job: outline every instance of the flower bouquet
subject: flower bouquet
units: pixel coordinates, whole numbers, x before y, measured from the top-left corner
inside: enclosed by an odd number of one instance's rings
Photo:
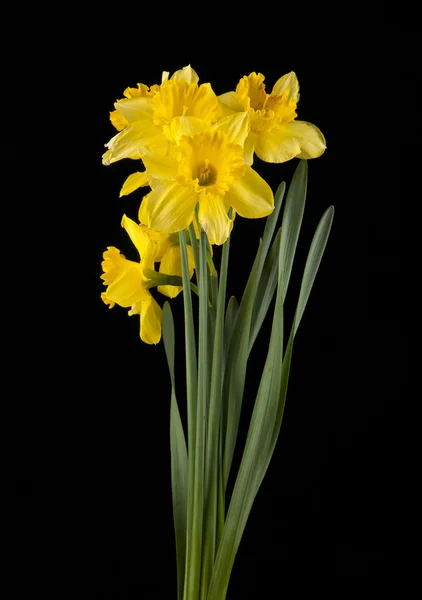
[[[188,65],[171,76],[165,71],[160,84],[127,88],[109,116],[118,133],[106,144],[103,162],[106,166],[125,158],[139,160],[144,167],[128,176],[120,192],[121,197],[148,186],[152,189],[141,200],[138,223],[123,215],[121,223],[139,254],[138,261],[128,260],[116,247],[108,247],[103,256],[103,284],[107,287],[100,297],[111,308],[116,304],[129,309],[129,315],[140,315],[140,339],[147,344],[157,344],[163,338],[170,376],[170,435],[172,494],[178,582],[177,600],[225,600],[233,564],[251,509],[273,454],[283,417],[293,345],[330,232],[334,209],[329,207],[320,220],[309,250],[292,324],[284,323],[284,306],[305,206],[307,182],[307,160],[320,156],[325,150],[325,139],[317,126],[295,119],[300,87],[294,72],[281,77],[268,95],[262,74],[253,73],[240,79],[235,90],[216,96],[209,83],[201,84],[195,71]],[[230,237],[236,218],[267,218],[242,299],[226,298]],[[247,376],[248,358],[270,307],[273,306],[272,327],[265,362],[237,475],[231,472]],[[170,302],[160,306],[159,297],[175,298],[183,290],[186,366],[184,386],[175,375],[175,336]],[[255,153],[263,162],[280,163],[296,158],[300,159],[288,190],[282,182],[275,193],[253,167]],[[186,397],[187,432],[183,427],[178,405]],[[215,265],[215,246],[222,246],[220,263]],[[229,498],[227,487],[229,476],[236,482]]]

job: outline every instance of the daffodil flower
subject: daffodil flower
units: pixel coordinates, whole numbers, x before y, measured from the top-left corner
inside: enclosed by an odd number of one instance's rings
[[[291,72],[281,77],[275,84],[270,95],[265,92],[264,75],[253,72],[249,76],[245,76],[239,81],[235,92],[229,92],[218,96],[222,106],[223,114],[230,114],[241,111],[247,111],[250,123],[250,131],[244,145],[246,164],[252,164],[254,151],[265,162],[280,163],[287,161],[295,157],[307,159],[317,158],[324,152],[326,145],[324,136],[316,126],[304,121],[296,120],[296,109],[299,98],[299,84],[295,73]]]
[[[169,276],[181,276],[182,272],[180,250],[176,242],[171,236],[151,231],[143,225],[139,225],[124,215],[122,220],[122,224],[139,253],[141,262],[136,262],[126,259],[116,247],[108,247],[103,256],[102,268],[104,273],[101,278],[108,289],[101,295],[102,300],[111,308],[116,304],[126,308],[130,307],[129,315],[140,314],[140,336],[143,341],[149,344],[156,344],[160,341],[162,313],[161,308],[148,290],[167,278],[158,277],[154,269],[154,263],[160,262],[160,273],[164,273]],[[158,285],[158,291],[173,298],[181,291],[182,287],[173,285]],[[193,257],[192,250],[189,246],[188,252],[190,277],[193,273]]]
[[[189,65],[178,71],[176,71],[170,79],[168,71],[162,74],[162,83],[149,88],[143,84],[138,84],[138,88],[127,88],[124,93],[125,97],[115,103],[115,110],[109,114],[111,121],[119,132],[106,145],[107,149],[102,158],[103,164],[108,165],[124,158],[139,159],[143,151],[147,149],[163,155],[167,154],[172,139],[171,132],[171,122],[175,117],[184,116],[191,116],[200,119],[209,124],[217,120],[220,116],[221,109],[220,104],[209,83],[198,85],[199,77]],[[122,189],[121,196],[136,189],[135,184],[139,187],[147,184],[143,178],[132,178],[130,188]]]
[[[171,233],[186,229],[194,219],[195,210],[198,206],[198,220],[208,237],[210,244],[223,244],[230,234],[234,220],[228,216],[230,207],[243,218],[260,218],[270,214],[274,207],[274,198],[270,186],[244,161],[243,144],[249,133],[248,117],[246,113],[238,113],[219,120],[211,126],[202,120],[182,116],[171,121],[171,133],[174,143],[173,151],[166,156],[147,151],[141,154],[153,189],[142,201],[139,213],[140,222],[157,231]]]

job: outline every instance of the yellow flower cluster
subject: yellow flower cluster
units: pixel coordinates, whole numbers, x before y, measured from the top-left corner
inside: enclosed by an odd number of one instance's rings
[[[240,79],[235,91],[216,96],[209,83],[201,84],[195,71],[188,66],[172,74],[163,72],[161,84],[149,87],[143,84],[125,90],[124,97],[116,102],[109,118],[118,132],[106,145],[107,150],[103,156],[103,164],[108,165],[124,158],[140,159],[146,169],[132,174],[124,183],[120,195],[127,195],[141,187],[150,186],[151,190],[142,200],[139,210],[140,226],[124,216],[122,223],[140,254],[140,263],[129,262],[113,247],[104,252],[103,277],[107,290],[102,296],[105,303],[131,307],[130,314],[141,314],[141,338],[148,343],[157,343],[161,335],[161,310],[148,290],[152,280],[146,273],[153,271],[155,262],[161,262],[160,271],[169,275],[181,275],[180,252],[171,235],[194,223],[205,231],[210,244],[222,245],[231,233],[235,214],[248,218],[259,218],[269,215],[275,206],[271,188],[252,167],[254,153],[264,161],[280,163],[295,157],[314,159],[325,151],[325,140],[318,127],[296,119],[296,108],[299,97],[299,86],[295,73],[290,73],[278,79],[270,95],[265,92],[264,75],[253,73]],[[181,287],[161,286],[157,290],[173,298],[180,291]],[[193,260],[190,256],[190,267],[193,275]]]

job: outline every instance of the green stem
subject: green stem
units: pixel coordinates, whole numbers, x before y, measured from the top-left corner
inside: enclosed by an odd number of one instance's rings
[[[224,506],[220,505],[224,495],[218,494],[219,480],[222,476],[219,466],[220,422],[222,395],[222,384],[225,305],[230,239],[230,237],[223,246],[220,279],[218,288],[217,307],[212,364],[210,401],[209,406],[209,416],[206,447],[205,477],[206,510],[205,533],[201,585],[201,600],[206,598],[216,552],[217,522],[221,520],[221,514],[224,514]]]
[[[211,254],[211,252],[209,249],[207,252],[207,263],[211,274],[213,275],[217,275],[217,271],[214,264]]]
[[[196,276],[196,281],[199,282],[199,278],[200,274],[199,273],[200,269],[199,262],[199,255],[198,240],[197,240],[194,226],[192,221],[188,228],[191,245],[194,257],[195,268]]]
[[[201,565],[203,534],[204,497],[204,468],[206,416],[206,411],[208,391],[208,362],[207,358],[208,350],[208,277],[206,261],[206,233],[201,230],[199,249],[199,287],[200,291],[199,304],[199,331],[197,397],[195,453],[192,524],[192,543],[190,559],[188,566],[185,594],[186,600],[198,600],[200,592],[201,578]]]
[[[181,254],[183,281],[183,291],[185,322],[186,373],[187,385],[187,411],[188,433],[188,498],[187,521],[186,557],[185,572],[184,600],[190,600],[186,584],[191,572],[192,557],[194,552],[194,508],[195,450],[197,419],[197,370],[196,349],[191,294],[186,239],[186,234],[183,230],[179,235]]]
[[[170,285],[171,286],[181,286],[183,283],[181,276],[170,275],[163,273],[157,272],[152,270],[150,271],[146,270],[146,275],[150,277],[150,278],[146,285],[147,289],[158,286]]]

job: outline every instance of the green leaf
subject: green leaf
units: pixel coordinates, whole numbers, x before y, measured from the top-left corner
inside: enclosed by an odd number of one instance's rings
[[[224,328],[224,359],[225,357],[223,368],[225,365],[226,361],[230,342],[234,327],[235,322],[237,315],[239,307],[237,300],[234,296],[231,296],[229,300],[228,305],[226,311],[225,323]]]
[[[281,234],[281,229],[280,227],[265,261],[256,294],[249,345],[249,353],[251,352],[253,345],[260,330],[277,287],[278,273],[279,249]]]
[[[278,231],[276,237],[272,243],[269,255],[267,255],[280,212],[285,192],[286,186],[285,182],[281,182],[275,194],[275,206],[274,210],[268,218],[265,226],[262,245],[261,262],[259,273],[259,278],[252,319],[252,324],[249,347],[249,354],[253,346],[267,312],[275,291],[277,280],[276,275],[278,271],[278,254],[280,234],[280,228]]]
[[[236,442],[240,417],[246,373],[247,361],[251,346],[251,336],[254,336],[252,344],[262,324],[265,313],[260,311],[256,329],[251,329],[253,309],[256,304],[257,291],[260,287],[260,281],[265,262],[274,232],[285,192],[285,185],[283,181],[278,187],[275,197],[275,206],[274,210],[267,220],[262,239],[243,295],[238,313],[235,321],[227,355],[223,395],[224,400],[223,419],[224,449],[224,482],[226,487],[229,475]],[[270,260],[275,260],[274,254]],[[270,302],[270,297],[266,310]]]
[[[243,455],[233,492],[210,584],[208,600],[224,600],[226,595],[235,558],[252,506],[269,465],[279,436],[285,406],[292,354],[294,336],[306,305],[327,241],[331,227],[334,209],[330,207],[324,214],[317,228],[311,245],[302,280],[301,289],[291,332],[284,357],[283,352],[283,300],[287,287],[283,282],[283,273],[282,266],[286,254],[279,252],[279,279],[270,344],[253,412]],[[298,228],[298,218],[288,221],[290,227]]]
[[[306,198],[307,180],[307,164],[306,160],[301,160],[293,176],[288,192],[282,222],[282,227],[280,245],[280,262],[281,268],[279,272],[279,278],[282,282],[283,302],[286,295],[289,282],[296,249],[298,239],[304,212]]]
[[[217,292],[216,313],[214,332],[212,339],[213,354],[210,363],[211,380],[210,385],[210,400],[208,416],[208,424],[206,440],[205,486],[206,510],[205,531],[201,581],[201,599],[206,597],[216,552],[218,522],[219,516],[224,509],[224,498],[219,497],[219,481],[221,477],[219,457],[220,433],[220,423],[222,396],[224,345],[224,318],[230,238],[223,245],[221,265],[221,270]],[[209,313],[214,313],[210,308]]]
[[[245,382],[247,362],[249,350],[249,343],[251,320],[260,268],[262,239],[260,243],[255,259],[241,302],[232,334],[226,364],[223,388],[223,403],[225,410],[223,414],[224,456],[224,484],[227,486],[238,430]]]
[[[188,233],[190,244],[192,248],[194,258],[196,281],[199,282],[199,252],[198,239],[197,239],[194,227],[193,222],[188,226]]]
[[[283,347],[283,312],[282,289],[279,285],[277,296],[269,348],[253,412],[243,455],[233,492],[226,520],[215,563],[209,591],[208,600],[225,600],[233,564],[248,517],[268,463],[268,454],[265,450],[280,407],[284,405],[289,372],[291,351],[291,344],[288,348],[284,362],[282,362]]]
[[[332,224],[334,213],[334,207],[330,206],[325,212],[319,223],[312,240],[303,275],[299,298],[296,309],[292,328],[285,356],[283,362],[283,369],[290,368],[291,356],[294,336],[295,336],[304,311],[323,255],[328,239]],[[266,437],[267,442],[263,445],[261,450],[262,464],[260,477],[262,481],[273,454],[280,431],[284,410],[287,388],[287,383],[288,379],[285,377],[281,379],[282,385],[279,392],[275,390],[276,395],[280,393],[280,402],[278,403],[277,412],[272,421],[272,433],[269,425],[267,429],[268,434]]]
[[[294,335],[295,335],[301,321],[317,272],[329,237],[334,215],[334,207],[330,206],[325,212],[319,223],[312,240],[305,267],[301,285],[294,327]]]
[[[264,262],[267,256],[267,253],[271,243],[281,208],[285,192],[286,186],[285,182],[281,182],[277,189],[275,196],[274,209],[272,213],[267,218],[263,236],[262,244],[261,259],[262,263]]]
[[[163,318],[162,325],[164,346],[170,374],[171,383],[170,428],[171,470],[171,476],[173,511],[176,547],[177,574],[178,586],[178,600],[183,600],[184,576],[186,553],[187,510],[188,470],[188,462],[186,442],[175,393],[174,360],[174,326],[172,313],[169,303],[165,302],[163,309]]]
[[[213,361],[214,345],[214,335],[216,324],[216,311],[214,307],[208,307],[208,329],[207,342],[208,346],[207,353],[207,362],[208,366],[207,371],[208,380],[207,385],[207,389],[210,390],[211,388],[211,382]],[[208,416],[209,412],[210,394],[208,394],[208,403],[206,409],[206,413]]]

